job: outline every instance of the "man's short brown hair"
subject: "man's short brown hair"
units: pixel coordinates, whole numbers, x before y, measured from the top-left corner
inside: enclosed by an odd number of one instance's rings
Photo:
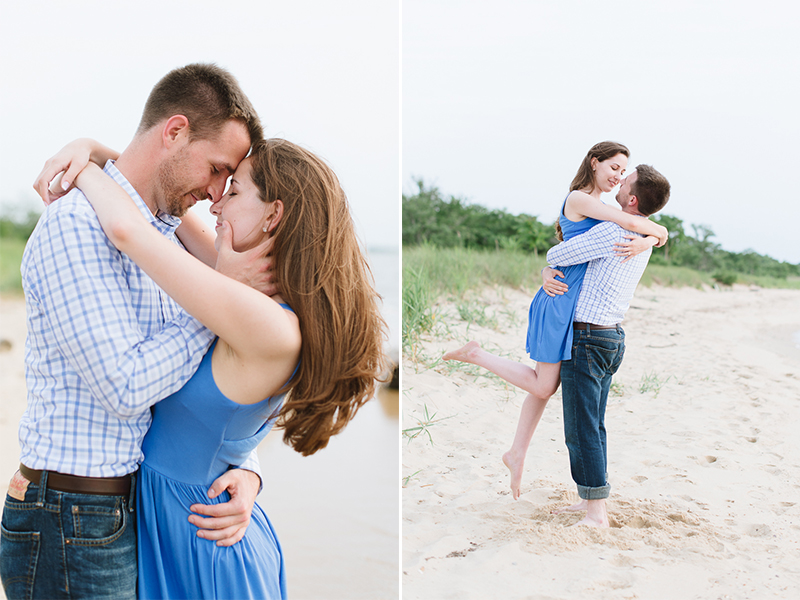
[[[190,140],[213,139],[219,133],[226,122],[234,118],[246,125],[252,145],[263,139],[263,131],[257,113],[232,74],[213,64],[203,64],[197,63],[175,69],[162,78],[153,88],[147,100],[137,133],[142,133],[150,129],[160,122],[175,115],[183,115],[189,120]]]
[[[639,165],[636,167],[637,177],[631,186],[631,194],[636,196],[638,200],[638,209],[641,214],[649,216],[659,211],[667,204],[670,194],[670,185],[667,179],[659,172],[650,165]]]

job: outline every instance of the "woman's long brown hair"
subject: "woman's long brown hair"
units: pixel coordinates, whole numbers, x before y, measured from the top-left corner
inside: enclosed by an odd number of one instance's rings
[[[570,186],[570,192],[577,190],[587,190],[587,193],[591,193],[596,185],[595,178],[595,173],[592,166],[592,160],[596,158],[598,162],[602,162],[615,156],[620,153],[629,158],[630,153],[627,147],[622,144],[611,141],[605,141],[596,144],[588,151],[581,164]],[[560,217],[555,221],[556,237],[559,241],[563,241],[563,236],[560,225]]]
[[[330,437],[341,431],[358,410],[375,393],[376,379],[386,375],[386,360],[383,348],[386,326],[378,308],[379,296],[373,286],[372,275],[355,233],[348,202],[335,174],[323,161],[307,150],[282,139],[269,139],[255,144],[252,154],[252,177],[263,201],[270,203],[280,198],[283,204],[283,215],[274,232],[273,266],[283,297],[299,318],[302,342],[298,371],[286,387],[290,390],[279,416],[278,426],[284,428],[284,441],[306,457],[325,447]]]

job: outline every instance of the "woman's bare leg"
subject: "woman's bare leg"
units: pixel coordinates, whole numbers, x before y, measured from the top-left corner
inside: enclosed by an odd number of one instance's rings
[[[519,419],[514,439],[510,450],[503,455],[503,461],[510,472],[510,484],[514,500],[518,499],[520,495],[520,488],[526,454],[533,435],[541,418],[549,398],[559,385],[560,379],[560,363],[538,363],[536,369],[539,381],[547,391],[552,390],[549,394],[542,396],[529,393],[524,400]]]
[[[506,358],[497,356],[481,348],[477,342],[471,341],[463,347],[453,351],[446,352],[443,356],[443,360],[456,360],[473,364],[483,367],[510,383],[539,398],[549,398],[556,390],[560,381],[559,377],[560,363],[537,363],[536,369],[522,363]],[[545,372],[542,368],[547,365],[553,368]]]
[[[482,349],[476,341],[470,341],[464,347],[443,354],[443,360],[458,360],[483,367],[510,383],[528,392],[523,404],[511,449],[502,456],[503,462],[510,471],[510,486],[515,500],[519,498],[521,481],[527,449],[549,399],[556,391],[560,383],[560,363],[550,363],[538,362],[535,368],[506,358],[496,356]]]

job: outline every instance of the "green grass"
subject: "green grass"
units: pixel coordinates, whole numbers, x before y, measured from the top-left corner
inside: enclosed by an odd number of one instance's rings
[[[518,288],[537,289],[541,284],[540,271],[547,264],[544,258],[536,258],[531,255],[515,250],[488,251],[468,250],[459,248],[443,249],[423,245],[403,248],[403,285],[405,289],[408,280],[415,280],[416,274],[423,272],[430,285],[430,295],[434,298],[444,294],[451,294],[457,297],[462,296],[464,292],[490,285],[498,285]]]
[[[654,392],[654,397],[656,399],[664,384],[674,377],[671,375],[662,380],[656,372],[644,373],[639,386],[639,392],[642,393]]]
[[[685,267],[658,265],[648,265],[641,279],[641,284],[647,287],[649,287],[655,284],[670,287],[689,287],[700,288],[704,285],[713,286],[714,284],[711,274],[698,271]]]
[[[417,421],[419,425],[402,430],[402,434],[408,438],[409,442],[421,435],[427,435],[432,447],[433,445],[433,440],[429,429],[435,424],[452,417],[444,417],[436,419],[436,413],[430,414],[427,405],[424,405],[424,414],[422,418],[418,417],[414,417]]]
[[[691,287],[700,288],[704,285],[711,287],[722,285],[727,287],[733,283],[767,288],[786,289],[800,289],[800,278],[796,277],[781,278],[726,272],[719,272],[711,273],[698,271],[686,267],[659,265],[650,264],[647,268],[641,280],[642,285],[649,287],[655,284],[670,287]]]
[[[468,323],[474,323],[480,326],[495,329],[498,325],[497,318],[486,314],[486,307],[474,300],[465,300],[458,303],[457,310],[460,318]]]
[[[413,473],[407,476],[402,478],[402,487],[405,488],[409,485],[410,481],[414,479],[418,480],[418,477],[416,477],[421,471],[422,470],[418,470]]]
[[[737,283],[747,285],[751,285],[765,288],[786,289],[800,289],[800,277],[789,277],[784,279],[775,277],[737,274]]]
[[[26,241],[21,239],[9,237],[2,237],[0,240],[0,292],[5,293],[22,293],[20,266]]]
[[[441,297],[455,302],[460,317],[467,322],[492,327],[496,321],[466,296],[468,292],[488,286],[502,286],[529,290],[531,294],[541,286],[540,270],[546,265],[545,257],[537,257],[513,249],[499,250],[469,250],[461,248],[441,249],[426,245],[403,248],[403,349],[414,361],[420,345],[420,335],[435,332],[439,326],[445,326],[442,317],[435,312],[434,303]],[[654,285],[673,287],[725,287],[727,281],[732,281],[733,274],[707,273],[683,267],[650,264],[647,268],[640,283],[647,287]],[[769,288],[800,289],[800,277],[778,278],[735,273],[736,284]]]

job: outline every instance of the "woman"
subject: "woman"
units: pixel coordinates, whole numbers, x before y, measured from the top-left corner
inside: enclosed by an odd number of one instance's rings
[[[217,219],[217,250],[223,236],[230,236],[235,251],[257,247],[270,237],[273,266],[281,292],[270,297],[216,272],[169,241],[146,222],[127,194],[92,162],[82,171],[75,182],[91,202],[110,241],[129,256],[171,297],[218,336],[190,381],[179,391],[156,405],[152,425],[143,443],[145,458],[137,478],[140,597],[200,597],[283,598],[286,594],[280,545],[265,514],[257,504],[243,540],[224,548],[197,537],[187,522],[191,504],[209,502],[206,492],[210,483],[231,465],[241,464],[276,422],[284,431],[284,440],[305,456],[325,447],[330,437],[342,429],[374,391],[376,377],[385,372],[382,344],[385,325],[379,314],[367,264],[356,239],[347,201],[334,173],[315,155],[285,140],[272,139],[257,144],[237,169],[227,193],[210,208]],[[184,230],[182,241],[208,257],[198,233]],[[225,502],[222,495],[211,502]]]
[[[461,348],[444,354],[443,360],[457,360],[481,366],[529,393],[524,402],[512,448],[503,455],[503,461],[511,473],[511,488],[514,499],[518,499],[525,456],[531,439],[549,398],[554,394],[560,383],[560,362],[570,359],[573,317],[587,263],[562,268],[561,274],[568,291],[562,295],[540,288],[530,306],[526,350],[536,363],[535,369],[512,360],[496,356],[482,349],[477,342],[471,341]],[[558,240],[567,239],[586,231],[601,221],[613,221],[625,229],[640,233],[648,237],[626,236],[630,241],[618,245],[617,253],[627,259],[653,246],[666,244],[668,233],[664,227],[644,218],[638,218],[606,205],[600,199],[602,193],[610,192],[620,181],[627,168],[629,150],[622,144],[606,141],[592,147],[584,158],[570,187],[570,191],[563,204],[557,224]]]

